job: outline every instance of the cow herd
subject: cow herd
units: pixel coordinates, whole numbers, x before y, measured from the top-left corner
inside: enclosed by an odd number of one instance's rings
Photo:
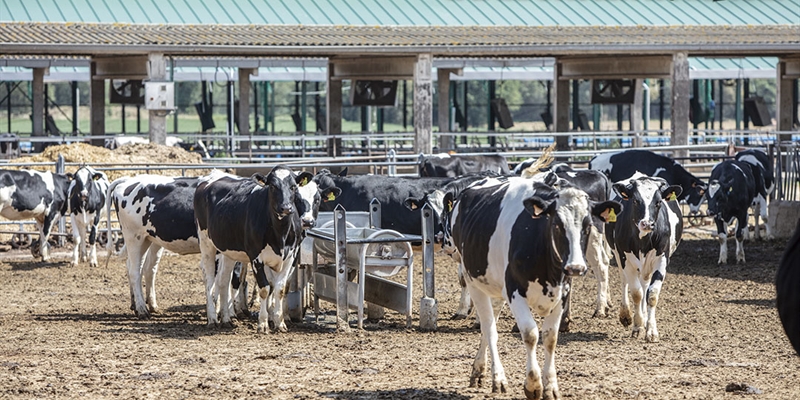
[[[500,156],[420,156],[420,177],[349,176],[324,170],[314,175],[278,165],[267,174],[245,178],[215,170],[209,175],[197,178],[138,175],[109,182],[105,174],[85,165],[72,175],[28,170],[0,170],[0,215],[8,219],[36,219],[41,239],[35,252],[44,262],[49,259],[48,235],[55,220],[70,214],[74,239],[73,266],[82,261],[97,267],[96,243],[101,212],[105,209],[110,239],[112,210],[116,215],[125,245],[120,253],[126,260],[132,310],[142,319],[158,312],[155,285],[159,261],[165,249],[176,254],[201,254],[208,326],[230,325],[234,316],[248,313],[243,285],[248,269],[254,273],[260,301],[257,332],[286,331],[283,313],[286,287],[307,230],[314,227],[319,210],[329,211],[340,204],[349,211],[367,211],[372,198],[382,202],[382,227],[410,234],[421,234],[419,209],[426,203],[435,211],[437,239],[445,252],[457,262],[463,289],[459,318],[475,309],[482,334],[470,377],[470,386],[482,385],[490,357],[492,392],[507,392],[508,384],[498,351],[496,319],[502,303],[507,303],[525,344],[527,372],[522,388],[529,399],[560,398],[555,365],[555,349],[559,332],[569,330],[569,302],[572,279],[591,270],[598,284],[594,316],[603,317],[609,312],[608,273],[612,255],[622,277],[622,300],[618,320],[636,336],[655,343],[659,338],[655,314],[670,258],[680,243],[683,229],[680,201],[685,200],[694,215],[707,200],[708,215],[715,219],[720,247],[719,264],[727,263],[728,225],[736,221],[736,261],[746,262],[742,243],[748,234],[748,209],[753,206],[756,219],[755,236],[760,238],[759,217],[766,219],[766,200],[774,186],[771,160],[761,151],[747,150],[715,166],[708,181],[701,180],[667,157],[643,150],[599,154],[589,162],[590,170],[574,170],[565,165],[531,160],[512,171]],[[545,363],[540,370],[535,351],[541,337]],[[543,318],[540,328],[533,313]]]

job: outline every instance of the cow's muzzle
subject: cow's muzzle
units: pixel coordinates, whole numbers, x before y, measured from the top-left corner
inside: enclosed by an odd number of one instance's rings
[[[316,224],[316,220],[312,219],[303,219],[302,222],[302,227],[305,229],[309,229],[315,227]]]
[[[655,221],[651,220],[640,220],[638,224],[638,229],[642,232],[648,232],[652,231],[655,225]]]
[[[564,266],[564,271],[566,275],[571,276],[581,276],[585,275],[588,269],[585,264],[568,264]]]

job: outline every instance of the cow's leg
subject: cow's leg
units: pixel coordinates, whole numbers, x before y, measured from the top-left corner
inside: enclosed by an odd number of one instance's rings
[[[647,342],[659,342],[659,337],[656,322],[656,307],[658,303],[660,291],[666,274],[667,258],[664,254],[655,260],[656,268],[652,276],[646,293],[647,315],[646,334],[645,338]]]
[[[256,281],[259,288],[259,298],[260,302],[258,319],[257,332],[262,333],[269,333],[268,316],[268,298],[269,294],[268,285],[268,280],[266,274],[264,264],[259,260],[257,259],[252,261],[253,268],[255,272]]]
[[[288,257],[283,263],[280,271],[275,271],[273,275],[271,295],[272,299],[272,308],[270,316],[277,331],[282,332],[287,332],[288,330],[284,320],[284,303],[286,295],[286,288],[294,267],[294,257]]]
[[[559,328],[561,332],[569,332],[569,328],[571,320],[570,304],[571,302],[571,293],[572,277],[566,276],[564,279],[564,285],[565,289],[563,297],[563,309],[561,313],[561,320]]]
[[[128,255],[126,263],[129,283],[133,297],[133,308],[135,313],[138,317],[143,319],[150,318],[150,314],[147,308],[143,294],[142,283],[142,260],[148,248],[142,239],[138,239],[133,235],[129,235],[126,240],[127,254]]]
[[[92,220],[93,222],[89,228],[88,237],[88,245],[89,261],[90,267],[98,267],[97,256],[97,251],[96,246],[98,230],[97,228],[99,223],[100,215],[101,213],[98,211],[92,215]],[[112,240],[109,236],[108,241]]]
[[[235,261],[227,257],[223,256],[220,257],[219,268],[217,272],[216,281],[219,295],[220,325],[223,327],[233,327],[231,316],[231,312],[233,307],[231,295],[231,282]]]
[[[515,293],[510,302],[510,307],[520,332],[526,351],[526,375],[523,388],[525,394],[528,399],[540,399],[544,391],[544,387],[542,381],[541,371],[538,364],[536,353],[536,349],[539,338],[539,331],[535,320],[531,314],[531,310],[525,299]],[[555,324],[558,325],[560,318],[558,312]]]
[[[628,289],[633,305],[633,325],[631,335],[633,337],[638,337],[643,328],[644,320],[643,303],[643,288],[639,278],[639,271],[641,266],[629,258],[626,261],[626,266],[624,272],[626,281],[628,285]]]
[[[473,365],[470,381],[470,386],[475,387],[480,385],[486,368],[486,351],[487,345],[492,361],[492,393],[500,392],[505,393],[508,385],[503,366],[500,361],[497,345],[498,336],[491,298],[485,293],[472,285],[468,284],[468,289],[473,300],[473,303],[480,321],[481,331],[481,343]]]
[[[743,246],[743,241],[746,239],[748,231],[747,212],[747,208],[741,215],[737,217],[736,230],[736,255],[737,263],[745,263],[745,254]]]
[[[621,288],[622,288],[620,309],[619,314],[619,321],[626,328],[632,324],[632,317],[630,308],[628,292],[629,290],[629,285],[627,281],[627,277],[625,271],[625,261],[621,258],[619,253],[615,250],[613,250],[620,275]]]
[[[608,291],[608,276],[609,262],[604,239],[600,232],[594,227],[592,227],[587,246],[586,256],[586,260],[594,275],[597,280],[597,292],[596,305],[593,317],[606,317],[609,310]]]
[[[235,273],[231,283],[234,290],[234,313],[239,318],[244,318],[249,317],[250,314],[247,301],[247,293],[248,287],[246,278],[248,270],[247,265],[243,265],[242,263],[237,263],[234,271],[239,270],[238,274]]]
[[[54,213],[55,215],[46,216],[42,222],[37,221],[37,227],[39,228],[40,238],[40,256],[42,261],[49,261],[50,257],[49,248],[50,250],[49,240],[49,236],[55,219],[58,213]]]
[[[216,249],[208,236],[207,231],[202,231],[198,230],[199,241],[199,245],[201,252],[201,259],[200,264],[205,282],[205,288],[206,294],[208,327],[215,327],[218,321],[216,307],[216,270],[215,265]]]
[[[162,247],[155,243],[151,243],[147,252],[142,269],[144,288],[146,296],[146,303],[151,313],[159,313],[156,297],[155,282],[159,263],[164,251]]]
[[[554,309],[544,319],[542,329],[542,342],[544,349],[544,357],[542,379],[544,390],[542,397],[544,399],[559,399],[561,398],[558,386],[555,364],[555,349],[560,329],[558,325],[560,320],[559,316],[562,306],[559,302]],[[529,399],[534,397],[527,396]],[[536,362],[534,357],[534,363]]]
[[[71,222],[74,248],[73,246],[73,256],[71,266],[76,267],[79,265],[79,255],[83,253],[81,249],[83,245],[83,236],[82,231],[85,232],[85,226],[82,220],[81,215],[71,214]]]
[[[461,294],[458,308],[456,312],[451,318],[453,320],[459,320],[468,318],[472,311],[472,303],[471,298],[469,292],[466,287],[466,282],[464,276],[463,266],[459,263],[458,269],[457,269],[459,284],[461,288]]]
[[[727,264],[727,231],[728,227],[726,222],[725,222],[720,218],[715,218],[717,228],[718,236],[718,241],[720,245],[720,251],[719,255],[718,264]]]
[[[759,216],[763,219],[765,227],[765,238],[769,240],[773,239],[774,237],[772,234],[768,220],[767,205],[766,198],[762,198],[760,194],[758,198],[758,203],[756,207],[756,227],[758,228],[760,224],[758,221]]]

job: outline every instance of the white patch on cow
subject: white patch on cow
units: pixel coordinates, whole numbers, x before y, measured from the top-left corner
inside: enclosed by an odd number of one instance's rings
[[[234,175],[230,174],[218,169],[214,169],[207,175],[199,178],[201,182],[206,182],[210,184],[220,179],[225,178],[242,179],[244,178]]]
[[[574,188],[568,188],[559,192],[559,206],[557,210],[557,214],[562,222],[570,248],[570,253],[566,265],[567,268],[578,268],[583,271],[587,270],[582,247],[581,246],[581,238],[583,219],[587,214],[587,210],[589,210],[588,195],[584,192]]]
[[[434,157],[440,159],[447,159],[451,158],[450,154],[446,153],[436,153],[438,154],[434,154],[430,155],[430,157]]]
[[[40,176],[44,182],[48,191],[53,192],[55,189],[54,181],[52,173],[48,171],[44,172],[41,172],[33,170],[25,170],[32,176]]]
[[[523,172],[521,171],[526,168],[535,162],[538,158],[529,158],[517,164],[517,165],[513,171],[514,174],[519,175]]]
[[[605,153],[601,153],[596,156],[590,161],[590,165],[589,169],[594,170],[600,171],[605,173],[609,173],[613,169],[613,165],[610,161],[611,157],[619,153],[620,152],[609,152]]]
[[[652,175],[653,176],[658,176],[661,172],[665,172],[667,170],[665,169],[666,168],[660,167],[656,169]]]
[[[297,194],[306,202],[307,202],[309,206],[308,210],[300,216],[301,220],[305,222],[314,222],[314,215],[313,211],[314,199],[319,189],[317,183],[313,181],[309,181],[305,186],[299,186]]]
[[[577,176],[577,172],[570,171],[566,173],[566,175],[572,178],[575,178]]]
[[[752,165],[755,165],[759,167],[763,170],[765,170],[764,166],[762,164],[754,155],[749,154],[739,157],[738,160],[740,161],[748,163]]]
[[[281,168],[273,171],[274,175],[279,179],[282,180],[290,176],[292,172],[290,170]]]
[[[713,183],[709,185],[708,194],[709,197],[711,198],[715,197],[716,193],[718,192],[720,188],[720,184],[718,183]]]
[[[662,207],[664,207],[667,212],[668,220],[668,225],[670,229],[670,251],[669,255],[671,256],[677,248],[678,240],[676,236],[677,232],[676,231],[678,226],[682,225],[682,222],[678,215],[671,210],[667,204],[666,200],[662,200]]]
[[[642,198],[644,210],[645,211],[642,221],[637,221],[637,226],[639,230],[639,237],[642,238],[652,231],[648,222],[654,221],[658,217],[654,215],[650,215],[650,209],[649,205],[653,203],[655,195],[659,191],[661,186],[659,182],[651,179],[638,179],[637,190]]]
[[[743,178],[746,176],[745,172],[737,165],[735,164],[730,164],[740,172]]]

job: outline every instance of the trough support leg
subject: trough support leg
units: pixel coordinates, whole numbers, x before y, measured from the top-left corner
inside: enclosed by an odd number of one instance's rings
[[[438,305],[435,296],[434,268],[433,229],[433,212],[427,204],[422,207],[422,219],[423,251],[422,261],[423,267],[423,296],[420,303],[420,329],[425,330],[432,331],[437,329],[438,309]],[[408,322],[410,325],[410,318]]]
[[[339,204],[334,211],[334,238],[336,245],[335,263],[336,267],[337,297],[337,330],[341,332],[345,332],[349,331],[348,303],[347,294],[347,269],[346,246],[346,221],[344,208]]]

